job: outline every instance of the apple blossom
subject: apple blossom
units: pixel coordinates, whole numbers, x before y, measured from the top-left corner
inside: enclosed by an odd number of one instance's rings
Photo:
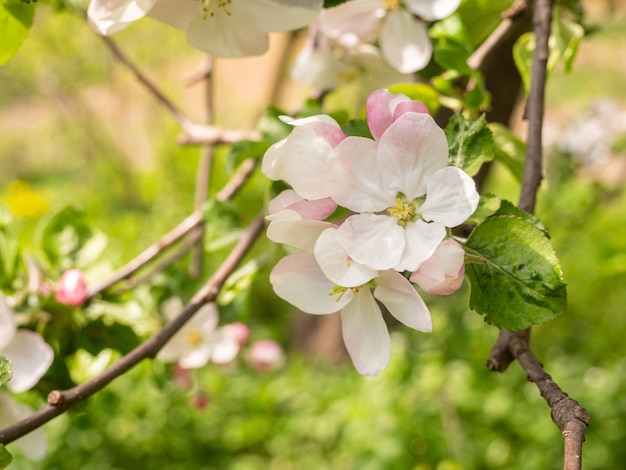
[[[396,104],[392,117],[393,122],[381,133],[378,110],[383,117],[389,118],[389,100],[370,100],[367,107],[368,121],[375,135],[380,134],[378,141],[352,136],[341,141],[333,151],[329,159],[333,166],[329,176],[332,200],[356,213],[343,222],[337,231],[337,238],[352,259],[377,270],[389,269],[415,271],[423,261],[430,257],[446,235],[446,229],[460,224],[476,210],[479,197],[472,179],[459,168],[448,166],[448,145],[444,132],[427,113],[410,111],[411,105]]]
[[[459,0],[382,0],[353,0],[323,11],[318,19],[322,33],[347,45],[352,45],[360,41],[367,42],[378,39],[383,57],[395,68],[402,73],[410,73],[423,69],[428,63],[432,54],[432,46],[426,25],[422,20],[430,21],[442,19],[453,13],[460,4]],[[417,19],[414,15],[418,15],[423,20]]]
[[[176,363],[182,368],[186,369],[203,367],[210,361],[217,364],[224,364],[233,360],[239,352],[239,340],[237,331],[226,327],[218,328],[218,315],[217,308],[214,303],[208,303],[201,308],[166,344],[157,355],[157,359],[170,363]],[[163,307],[169,317],[173,316],[182,309],[182,302],[177,298],[171,298]]]
[[[15,445],[23,455],[33,460],[40,460],[45,457],[47,450],[47,443],[43,428],[39,427],[18,439],[11,445]],[[3,429],[15,423],[26,419],[32,415],[34,411],[26,405],[15,401],[9,394],[4,393],[0,393],[0,428]]]
[[[0,355],[8,358],[11,362],[12,378],[7,382],[7,386],[14,392],[22,392],[32,388],[48,370],[54,359],[54,353],[52,347],[46,343],[42,337],[37,333],[29,330],[17,328],[13,312],[8,305],[4,296],[0,293]]]
[[[428,293],[432,295],[448,295],[457,291],[461,286],[463,282],[465,269],[464,258],[465,252],[462,245],[453,239],[446,239],[440,243],[431,257],[424,261],[414,273],[410,276],[410,281],[417,284]]]
[[[293,30],[304,26],[313,21],[322,8],[322,0],[144,0],[91,0],[87,11],[90,24],[94,30],[104,35],[113,34],[123,29],[136,20],[149,16],[186,32],[189,44],[217,57],[238,57],[263,54],[267,49],[269,44],[268,33]]]
[[[88,298],[88,291],[86,282],[82,271],[78,269],[70,269],[64,273],[58,282],[55,291],[55,297],[58,302],[75,307],[81,307]]]
[[[270,275],[270,281],[277,295],[306,313],[315,314],[330,314],[341,310],[342,333],[345,345],[358,372],[363,375],[377,375],[387,366],[390,355],[390,337],[377,300],[383,304],[395,318],[409,327],[426,332],[432,331],[432,320],[427,307],[412,285],[400,274],[392,270],[378,272],[374,278],[362,284],[349,287],[338,285],[326,276],[313,255],[305,252],[298,252],[286,256],[275,266]]]
[[[282,367],[285,362],[285,357],[283,349],[276,341],[266,339],[257,341],[253,344],[249,352],[248,359],[254,369],[259,372],[267,372]]]

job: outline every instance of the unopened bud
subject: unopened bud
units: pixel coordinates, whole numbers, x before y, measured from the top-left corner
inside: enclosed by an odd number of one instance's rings
[[[84,276],[81,270],[77,269],[72,269],[65,272],[57,284],[55,297],[58,302],[75,307],[81,307],[88,298],[87,285]]]
[[[410,276],[410,281],[417,284],[429,294],[434,295],[448,295],[457,291],[463,283],[465,267],[464,260],[464,250],[461,244],[452,239],[448,239],[441,242],[432,256],[421,264],[418,269]]]
[[[285,359],[283,348],[276,341],[270,340],[261,340],[254,343],[251,348],[249,355],[249,363],[259,372],[267,372],[281,367],[284,365]]]

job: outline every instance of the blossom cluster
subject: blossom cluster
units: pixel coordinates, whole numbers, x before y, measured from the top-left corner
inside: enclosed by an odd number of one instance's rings
[[[458,7],[461,0],[406,0],[402,2],[395,0],[350,0],[335,7],[323,10],[309,30],[308,42],[296,60],[291,71],[292,78],[323,90],[333,89],[344,79],[352,83],[356,79],[368,91],[397,82],[410,80],[410,74],[425,68],[431,59],[433,48],[428,32],[427,23],[449,17]]]
[[[269,278],[277,295],[303,311],[312,314],[328,314],[341,311],[342,332],[345,345],[358,372],[364,375],[376,375],[387,366],[390,354],[390,337],[378,303],[383,304],[391,315],[407,326],[426,333],[432,331],[432,320],[428,308],[414,287],[413,282],[431,294],[450,294],[460,287],[464,273],[464,249],[452,238],[450,229],[464,222],[476,209],[479,197],[472,179],[458,167],[448,166],[448,146],[445,134],[421,103],[385,90],[377,90],[369,96],[366,109],[367,123],[372,137],[347,136],[335,120],[325,114],[299,119],[282,118],[295,127],[289,136],[270,147],[264,156],[262,170],[270,179],[286,181],[293,189],[285,190],[269,203],[267,237],[296,249],[277,263]],[[337,221],[332,214],[344,214]]]

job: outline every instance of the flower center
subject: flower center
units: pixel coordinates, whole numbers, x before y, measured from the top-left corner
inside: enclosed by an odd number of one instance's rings
[[[351,288],[339,286],[334,286],[330,293],[327,295],[332,296],[337,296],[336,301],[337,302],[339,302],[348,290],[352,291],[355,296],[363,286],[351,287]]]
[[[391,217],[397,219],[399,225],[406,226],[407,223],[412,222],[420,218],[418,210],[424,202],[425,197],[417,198],[409,202],[404,195],[400,194],[396,198],[396,205],[387,209],[387,214]]]
[[[232,13],[228,10],[228,6],[232,3],[232,0],[217,0],[216,2],[212,0],[201,0],[204,5],[203,7],[204,17],[205,21],[209,17],[214,17],[217,11],[212,7],[216,6],[222,9],[226,15],[231,16]]]
[[[187,345],[191,347],[195,347],[199,346],[202,342],[203,338],[202,333],[197,329],[193,329],[195,330],[192,330],[186,335],[184,340]]]
[[[385,10],[396,10],[400,8],[400,0],[385,0],[384,2],[384,6]]]

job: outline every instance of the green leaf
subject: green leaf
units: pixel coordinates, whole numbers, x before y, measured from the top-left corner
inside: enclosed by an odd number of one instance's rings
[[[501,216],[514,216],[523,219],[528,222],[534,225],[538,229],[549,239],[550,237],[549,232],[543,224],[538,218],[531,214],[519,208],[509,201],[505,200],[502,200],[499,207],[494,215]]]
[[[566,308],[566,285],[563,279],[561,267],[553,248],[545,234],[533,224],[521,218],[513,216],[495,216],[487,220],[475,228],[466,243],[466,270],[471,286],[470,307],[480,314],[484,315],[487,323],[512,331],[522,329],[551,320],[564,312]]]
[[[15,55],[28,35],[34,19],[35,8],[34,4],[20,2],[19,0],[0,0],[0,30],[1,34],[0,45],[0,65],[6,63],[9,59]]]
[[[479,203],[477,208],[471,216],[467,219],[466,223],[472,225],[477,225],[481,223],[486,219],[491,216],[499,209],[502,202],[500,198],[493,194],[488,193],[480,195]]]
[[[83,210],[75,206],[66,206],[45,220],[39,231],[39,242],[44,252],[53,266],[58,266],[62,270],[75,266],[79,267],[87,265],[96,260],[102,253],[106,245],[106,237],[100,232],[94,230],[88,223],[86,215]]]
[[[17,272],[20,265],[20,248],[18,242],[9,234],[5,228],[0,228],[0,287],[6,288],[10,288],[13,284],[17,277]]]
[[[493,141],[491,132],[482,116],[478,119],[474,121],[468,120],[460,114],[455,114],[450,120],[445,130],[446,135],[449,147],[449,164],[458,167],[462,169],[471,176],[475,175],[479,170],[482,164],[493,159]]]
[[[12,455],[6,448],[3,444],[0,444],[0,469],[4,469],[8,467],[12,462],[13,461],[13,457]]]
[[[458,8],[457,13],[463,22],[467,35],[470,39],[472,44],[475,46],[483,42],[486,38],[502,21],[502,13],[512,6],[513,0],[464,0]]]
[[[354,120],[350,120],[342,126],[342,130],[349,136],[355,136],[364,137],[372,139],[373,138],[370,130],[365,120],[356,120],[352,119]]]
[[[439,93],[432,87],[423,83],[397,83],[386,87],[390,93],[403,94],[413,100],[419,101],[428,107],[431,114],[435,114],[439,109],[440,105],[439,98]]]
[[[535,48],[535,38],[534,33],[526,33],[520,36],[514,45],[513,50],[513,55],[514,61],[523,82],[525,93],[528,95],[530,88],[533,53]]]
[[[88,323],[76,336],[76,347],[83,349],[93,356],[97,356],[101,352],[103,348],[111,348],[126,354],[140,344],[140,339],[130,326],[103,317],[99,317]]]
[[[0,356],[0,386],[8,382],[12,377],[11,361],[7,358],[3,356]]]
[[[498,161],[508,168],[518,181],[522,182],[526,150],[526,144],[514,135],[509,129],[502,125],[497,123],[490,123],[489,126],[492,132],[494,143],[494,155],[497,161]]]

